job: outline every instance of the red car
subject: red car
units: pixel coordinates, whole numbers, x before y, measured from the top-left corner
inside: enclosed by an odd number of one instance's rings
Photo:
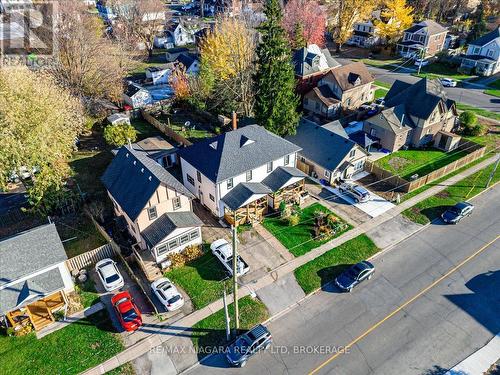
[[[138,329],[142,324],[142,319],[140,311],[134,303],[132,297],[128,291],[124,291],[117,294],[112,297],[111,301],[116,311],[121,324],[123,328],[127,331],[134,331]]]

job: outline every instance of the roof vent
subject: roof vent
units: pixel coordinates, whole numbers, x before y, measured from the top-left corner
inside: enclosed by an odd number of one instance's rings
[[[133,165],[136,165],[136,160],[134,160],[133,163]]]
[[[141,168],[141,172],[144,173],[144,168]]]
[[[152,176],[150,175],[148,179],[150,181],[152,181]]]
[[[255,142],[254,140],[247,138],[249,137],[243,136],[242,135],[240,143],[240,147],[246,146]]]
[[[129,153],[127,151],[126,155],[127,159],[129,157]]]
[[[210,144],[209,146],[215,150],[217,150],[217,143],[219,142],[215,141],[211,143]]]

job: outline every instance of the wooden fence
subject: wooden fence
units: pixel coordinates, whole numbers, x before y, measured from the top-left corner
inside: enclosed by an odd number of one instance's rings
[[[144,119],[145,120],[163,133],[168,137],[172,139],[176,142],[188,146],[192,145],[192,143],[169,127],[165,124],[155,118],[150,114],[143,110],[142,109],[141,113]]]
[[[385,169],[379,167],[373,162],[367,161],[365,164],[365,171],[369,172],[377,176],[378,180],[384,180],[385,183],[394,187],[396,192],[402,192],[407,193],[417,189],[450,173],[478,159],[484,155],[487,147],[468,141],[462,140],[457,149],[467,151],[469,154],[445,166],[433,171],[428,174],[414,180],[409,181],[393,174]]]
[[[91,266],[102,260],[106,258],[114,258],[116,255],[115,250],[111,243],[109,243],[95,249],[76,256],[67,260],[67,266],[70,271],[75,270],[80,270],[87,267]]]

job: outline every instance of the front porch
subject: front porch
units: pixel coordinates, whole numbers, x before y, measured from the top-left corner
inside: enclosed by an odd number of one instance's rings
[[[268,212],[268,208],[267,195],[260,198],[241,207],[234,210],[231,209],[226,206],[224,209],[224,218],[229,224],[233,226],[237,226],[249,223],[251,224],[261,222],[264,216]]]
[[[64,309],[64,313],[66,312],[67,300],[64,291],[59,291],[46,297],[40,299],[25,306],[6,313],[6,318],[9,326],[13,328],[15,332],[19,332],[25,329],[29,331],[31,325],[36,332],[56,321],[54,314],[57,311]]]

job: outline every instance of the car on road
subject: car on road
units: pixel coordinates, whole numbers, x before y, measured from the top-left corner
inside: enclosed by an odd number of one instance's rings
[[[352,266],[335,278],[335,283],[338,287],[344,291],[351,292],[354,287],[363,281],[371,279],[375,271],[375,268],[373,264],[367,261],[362,261]]]
[[[163,277],[155,281],[151,285],[151,289],[153,293],[158,299],[165,307],[168,311],[172,311],[176,310],[180,308],[184,305],[184,299],[175,286],[171,282],[169,279]]]
[[[340,193],[348,195],[352,197],[355,203],[361,203],[369,201],[371,198],[369,191],[361,186],[348,182],[344,182],[339,185],[338,189]]]
[[[263,325],[259,324],[244,334],[236,338],[236,340],[230,345],[228,347],[226,354],[226,358],[230,365],[237,367],[244,367],[250,357],[259,351],[268,349],[272,342],[272,336],[269,330]]]
[[[467,202],[459,202],[445,211],[441,216],[443,221],[448,224],[456,224],[465,217],[470,216],[475,206]]]
[[[115,261],[111,259],[107,258],[96,263],[95,270],[101,281],[105,290],[109,292],[124,287],[124,280],[119,270]]]
[[[414,65],[419,66],[426,66],[430,64],[430,60],[422,59],[416,59],[414,63]]]
[[[121,325],[123,329],[130,332],[138,329],[142,324],[142,317],[140,312],[138,308],[135,304],[129,292],[127,291],[123,291],[113,296],[111,300],[113,306],[116,312]]]
[[[441,84],[445,87],[456,87],[457,85],[457,81],[450,78],[441,78],[440,80]]]

